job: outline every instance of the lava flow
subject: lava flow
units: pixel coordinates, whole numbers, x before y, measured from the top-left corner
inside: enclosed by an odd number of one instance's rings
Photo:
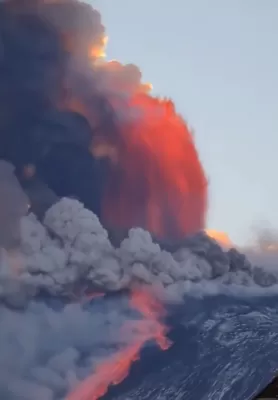
[[[107,391],[110,385],[116,385],[123,381],[129,373],[130,368],[133,362],[139,359],[139,354],[140,350],[147,341],[151,340],[155,340],[162,350],[166,350],[170,347],[171,343],[166,336],[167,331],[167,327],[158,320],[163,314],[164,310],[163,307],[149,292],[140,290],[134,290],[131,294],[130,305],[135,309],[139,311],[143,319],[131,322],[130,321],[124,325],[123,330],[131,329],[138,333],[138,339],[131,344],[125,349],[119,351],[113,356],[99,365],[94,372],[92,376],[90,376],[85,380],[71,393],[67,396],[66,400],[96,400],[103,396]]]

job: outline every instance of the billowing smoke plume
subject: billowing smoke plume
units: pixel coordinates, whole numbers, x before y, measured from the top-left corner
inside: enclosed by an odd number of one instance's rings
[[[0,104],[0,157],[12,161],[23,184],[28,186],[27,180],[35,176],[44,182],[58,196],[74,196],[80,199],[85,206],[97,214],[110,230],[124,233],[132,227],[137,226],[147,229],[160,240],[176,241],[203,228],[205,222],[207,195],[207,183],[190,131],[170,100],[156,99],[149,94],[150,86],[141,82],[141,73],[137,67],[116,62],[107,62],[101,58],[106,38],[99,13],[87,4],[74,0],[49,1],[45,0],[7,0],[0,4],[0,83],[1,87]]]
[[[36,291],[45,291],[49,293],[68,296],[78,292],[81,288],[90,291],[112,292],[136,286],[141,284],[151,286],[152,290],[170,299],[176,297],[179,301],[185,292],[191,291],[191,283],[209,281],[219,284],[234,283],[251,287],[255,285],[261,287],[277,284],[278,274],[272,271],[251,265],[247,258],[234,249],[223,251],[220,245],[203,233],[188,237],[184,242],[182,248],[172,253],[162,249],[158,244],[153,241],[150,234],[140,228],[131,229],[127,238],[123,240],[119,248],[115,248],[109,240],[107,231],[103,228],[95,214],[88,210],[77,200],[63,198],[46,212],[44,224],[41,224],[33,214],[23,217],[21,224],[21,233],[20,262],[16,271],[11,268],[5,270],[6,277],[25,287],[32,294]],[[14,293],[10,292],[9,285],[2,285],[1,294],[3,299],[21,294],[16,285]],[[6,253],[6,264],[9,265],[9,253]]]

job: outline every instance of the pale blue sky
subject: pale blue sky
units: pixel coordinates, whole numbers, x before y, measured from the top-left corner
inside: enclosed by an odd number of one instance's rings
[[[197,145],[204,165],[210,180],[210,201],[208,227],[227,231],[232,239],[240,245],[249,239],[252,225],[265,220],[278,228],[278,83],[278,0],[95,0],[91,2],[101,13],[109,35],[108,58],[115,58],[124,63],[134,63],[140,66],[145,81],[153,82],[155,93],[172,97],[179,110],[195,130]]]

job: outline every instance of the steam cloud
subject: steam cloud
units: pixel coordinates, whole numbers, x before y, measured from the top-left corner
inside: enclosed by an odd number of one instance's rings
[[[155,99],[149,95],[149,86],[142,83],[140,71],[133,65],[124,66],[116,62],[108,63],[100,59],[105,39],[105,31],[98,13],[88,5],[74,0],[56,1],[23,1],[11,0],[0,2],[0,159],[0,189],[1,195],[0,258],[0,397],[9,400],[63,400],[77,384],[94,371],[99,362],[132,343],[142,334],[132,323],[141,317],[131,308],[125,295],[96,300],[91,304],[86,304],[87,295],[96,292],[111,293],[140,286],[148,289],[164,302],[180,302],[185,294],[198,295],[224,293],[239,294],[277,291],[278,273],[270,266],[264,268],[252,252],[253,264],[235,249],[225,251],[202,231],[206,213],[207,182],[190,132],[170,101]],[[153,238],[183,240],[182,247],[172,252],[164,250]],[[111,230],[129,232],[116,248],[111,240]],[[122,332],[122,324],[130,321],[130,330]],[[151,331],[153,321],[144,317]],[[32,212],[26,215],[29,204]]]

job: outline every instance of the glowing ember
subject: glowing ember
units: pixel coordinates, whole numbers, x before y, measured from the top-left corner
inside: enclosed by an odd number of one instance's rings
[[[210,229],[208,229],[207,231],[206,229],[206,234],[210,237],[217,241],[221,246],[226,247],[232,247],[234,246],[232,242],[227,233]]]
[[[90,55],[91,56],[94,58],[105,58],[106,56],[106,47],[108,40],[108,36],[104,36],[101,41],[101,43],[96,46],[93,46],[91,50]]]
[[[143,315],[144,319],[135,321],[131,324],[129,323],[123,327],[124,330],[131,328],[138,332],[138,340],[125,349],[118,352],[113,356],[99,365],[92,376],[90,376],[79,385],[65,400],[97,400],[105,394],[111,384],[115,385],[120,383],[127,377],[132,363],[139,358],[139,352],[146,341],[155,340],[162,350],[167,350],[171,344],[165,335],[167,331],[166,326],[159,322],[158,318],[163,314],[164,310],[162,306],[148,292],[135,290],[131,295],[131,306],[136,309]]]

